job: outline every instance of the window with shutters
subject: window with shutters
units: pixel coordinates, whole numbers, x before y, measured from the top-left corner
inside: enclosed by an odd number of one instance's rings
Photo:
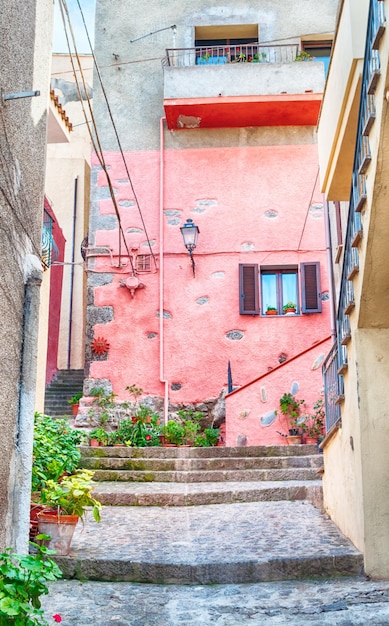
[[[240,264],[239,268],[240,306],[240,313],[250,315],[269,315],[269,310],[275,315],[295,315],[321,312],[320,273],[320,264],[316,262],[310,262],[299,265],[279,266],[263,266],[259,269],[258,264]],[[290,309],[289,304],[295,304],[295,311]]]

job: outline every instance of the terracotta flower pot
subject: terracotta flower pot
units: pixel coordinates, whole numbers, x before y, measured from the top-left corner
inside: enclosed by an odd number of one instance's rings
[[[302,436],[300,435],[288,435],[287,438],[288,443],[291,445],[301,444],[302,442]]]
[[[278,313],[278,311],[276,310],[267,310],[266,313],[266,315],[277,315]]]
[[[98,447],[100,445],[98,440],[94,439],[90,439],[89,441],[89,445],[92,447]]]
[[[77,416],[79,408],[79,404],[72,404],[72,414],[75,416]]]
[[[57,510],[46,510],[38,513],[38,528],[39,532],[50,536],[50,540],[44,541],[44,543],[48,548],[56,551],[57,555],[62,556],[66,556],[69,554],[71,542],[79,517],[74,515],[59,515]]]

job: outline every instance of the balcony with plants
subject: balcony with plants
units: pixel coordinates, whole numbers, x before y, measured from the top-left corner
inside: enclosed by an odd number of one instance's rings
[[[277,45],[270,46],[257,43],[234,45],[204,46],[168,49],[163,60],[164,82],[164,106],[169,129],[292,125],[316,125],[325,81],[323,62],[299,49],[299,44]]]

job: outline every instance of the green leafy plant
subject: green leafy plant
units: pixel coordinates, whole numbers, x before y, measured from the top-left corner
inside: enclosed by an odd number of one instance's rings
[[[92,495],[93,486],[92,479],[95,472],[83,469],[78,471],[74,474],[65,478],[59,483],[49,479],[41,493],[40,500],[43,504],[58,510],[60,514],[69,515],[76,515],[84,519],[87,507],[92,507],[92,512],[95,520],[99,523],[101,504]]]
[[[166,425],[162,428],[162,432],[167,442],[177,445],[182,445],[184,437],[184,428],[183,424],[178,422],[174,420],[169,420]]]
[[[302,431],[309,437],[318,439],[322,434],[324,426],[325,416],[325,409],[324,402],[323,398],[319,398],[313,406],[313,414],[309,414],[304,417],[304,420],[301,425]]]
[[[303,50],[301,50],[296,56],[294,60],[295,61],[299,62],[300,61],[312,61],[316,58],[312,56],[307,52]]]
[[[80,452],[77,446],[80,444],[83,438],[83,433],[71,427],[66,419],[54,419],[48,416],[35,412],[34,423],[33,460],[32,471],[32,492],[40,491],[48,479],[57,480],[64,473],[71,473],[77,468],[80,458]]]
[[[111,411],[116,408],[115,400],[116,396],[113,392],[107,393],[103,387],[95,387],[90,390],[89,394],[95,398],[92,404],[97,408],[93,409],[93,408],[88,411],[92,418],[97,418],[97,422],[103,425],[108,424],[110,416]]]
[[[17,554],[9,548],[0,554],[0,626],[48,626],[48,622],[44,618],[44,614],[41,608],[40,596],[48,594],[47,582],[62,578],[62,573],[58,566],[47,556],[55,553],[42,545],[33,544],[37,553],[28,555]],[[48,535],[37,535],[37,541],[48,539]]]
[[[267,309],[265,310],[270,311],[277,311],[277,308],[272,306],[267,306]]]
[[[204,434],[206,438],[206,439],[210,446],[216,446],[220,433],[220,429],[210,427],[212,428],[208,428],[204,429]]]
[[[186,445],[193,445],[197,435],[200,429],[200,424],[195,422],[191,420],[186,420],[183,425],[184,428],[183,441]]]
[[[279,402],[280,406],[280,410],[281,414],[285,416],[287,423],[288,430],[290,435],[296,435],[300,434],[301,428],[301,424],[304,420],[301,417],[301,407],[304,403],[304,400],[298,400],[290,393],[284,393]]]
[[[288,309],[292,309],[296,310],[297,306],[295,302],[290,301],[283,305],[283,310],[284,312],[288,310]]]
[[[107,432],[102,426],[96,428],[91,430],[89,433],[89,439],[94,439],[96,440],[104,446],[108,445],[108,442],[110,437],[110,433]]]
[[[72,405],[77,404],[79,404],[80,399],[83,397],[82,391],[72,396],[68,401],[68,403]]]

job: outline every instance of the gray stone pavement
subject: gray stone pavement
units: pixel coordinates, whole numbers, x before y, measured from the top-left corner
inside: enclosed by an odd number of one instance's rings
[[[271,626],[301,626],[313,624],[320,626],[389,626],[389,581],[369,581],[358,577],[321,581],[292,581],[237,585],[190,586],[64,581],[51,584],[50,594],[43,599],[43,606],[48,622],[53,624],[52,615],[59,613],[62,617],[62,626]]]
[[[339,531],[329,518],[306,501],[278,501],[211,505],[188,507],[105,507],[102,512],[102,520],[99,525],[89,516],[84,526],[79,524],[75,532],[69,557],[55,557],[67,577],[94,580],[176,584],[202,584],[245,583],[325,575],[329,576],[361,573],[363,557]]]

